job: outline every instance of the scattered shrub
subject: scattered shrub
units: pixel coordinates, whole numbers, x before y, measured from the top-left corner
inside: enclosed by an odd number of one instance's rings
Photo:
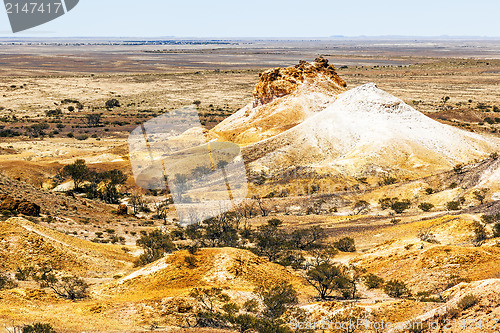
[[[422,241],[430,243],[437,244],[439,243],[436,238],[434,234],[427,230],[428,231],[420,231],[419,235],[419,239]]]
[[[490,189],[484,188],[482,188],[482,189],[474,191],[473,194],[476,200],[480,202],[480,204],[483,204],[484,200],[486,197],[486,195],[489,190]]]
[[[483,241],[487,239],[487,235],[485,227],[481,223],[477,222],[475,222],[474,225],[474,242],[476,246],[480,245]]]
[[[191,255],[184,257],[184,260],[189,268],[193,268],[197,267],[197,260],[195,256]]]
[[[354,206],[354,214],[357,215],[362,214],[368,212],[370,205],[367,201],[361,200],[359,201],[357,201]]]
[[[345,237],[337,241],[333,244],[334,247],[340,251],[345,252],[354,252],[356,251],[354,238],[353,239],[349,237]]]
[[[105,106],[106,108],[111,109],[115,107],[120,107],[120,104],[118,100],[116,99],[111,99],[107,101],[106,100]]]
[[[498,238],[496,237],[500,237],[500,223],[496,223],[493,227],[493,237]]]
[[[391,208],[395,213],[400,214],[411,207],[411,203],[409,200],[405,199],[406,200],[396,201],[391,204]]]
[[[19,281],[25,281],[29,279],[33,274],[35,270],[35,268],[31,266],[24,268],[17,267],[17,271],[15,274],[15,278]]]
[[[489,214],[483,214],[481,217],[482,222],[486,224],[488,224],[496,222],[500,220],[500,213],[496,213],[498,214],[487,215]]]
[[[60,116],[62,115],[62,111],[59,109],[55,109],[57,110],[52,110],[46,111],[46,116],[49,117],[55,117]]]
[[[137,245],[141,247],[145,250],[136,263],[136,266],[141,266],[155,261],[163,257],[165,253],[171,253],[175,248],[175,244],[171,240],[170,235],[161,231],[157,229],[147,234],[141,236],[136,242]]]
[[[434,209],[434,205],[430,203],[424,202],[422,203],[417,207],[420,209],[425,212],[429,212],[433,207]]]
[[[447,203],[446,206],[448,210],[459,210],[461,209],[460,202],[458,201],[451,201]]]
[[[366,286],[370,289],[381,288],[384,284],[384,279],[375,275],[376,274],[370,273],[364,277],[364,282]]]
[[[3,273],[0,273],[0,290],[5,289],[11,289],[17,287],[17,284],[7,275]]]
[[[491,125],[493,125],[495,122],[495,120],[489,117],[485,117],[483,121]]]
[[[476,296],[472,295],[467,295],[462,298],[461,298],[457,304],[457,308],[462,311],[470,308],[477,304],[479,300]]]
[[[404,282],[401,281],[396,279],[395,279],[388,281],[384,286],[384,292],[388,295],[395,298],[399,298],[411,296],[411,292],[410,291]]]
[[[36,323],[32,325],[26,325],[22,327],[22,333],[57,333],[52,327],[50,324],[42,323]]]
[[[401,220],[396,218],[392,218],[390,222],[395,225],[396,224],[398,224]]]

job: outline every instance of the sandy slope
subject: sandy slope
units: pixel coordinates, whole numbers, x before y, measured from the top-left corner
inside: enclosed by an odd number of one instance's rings
[[[117,271],[127,271],[132,267],[133,255],[124,253],[120,246],[98,244],[72,237],[38,225],[22,218],[12,218],[0,223],[0,268],[9,271],[15,271],[18,267],[22,268],[32,266],[48,264],[61,271],[80,274],[81,276],[90,277],[112,274]]]

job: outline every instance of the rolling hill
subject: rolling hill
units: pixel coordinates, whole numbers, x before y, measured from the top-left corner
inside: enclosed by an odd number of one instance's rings
[[[322,111],[307,119],[300,124],[282,133],[244,148],[243,153],[252,168],[272,171],[283,170],[293,166],[305,166],[332,171],[345,175],[358,176],[391,174],[406,177],[426,176],[439,171],[449,170],[458,163],[467,163],[476,159],[485,157],[500,148],[500,141],[440,123],[428,117],[406,104],[401,100],[383,91],[373,83],[360,86],[339,95],[337,99]]]

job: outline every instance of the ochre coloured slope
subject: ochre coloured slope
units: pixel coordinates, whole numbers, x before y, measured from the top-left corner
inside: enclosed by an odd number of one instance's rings
[[[441,329],[430,330],[430,332],[443,332],[444,324],[450,323],[447,330],[459,333],[463,332],[472,333],[494,333],[498,332],[500,324],[500,279],[488,279],[469,283],[461,283],[448,290],[443,293],[446,302],[420,316],[410,319],[413,321],[439,321]],[[460,309],[460,301],[467,296],[472,296],[476,298],[476,303],[465,309]]]
[[[22,218],[13,218],[0,223],[0,269],[8,271],[15,271],[18,267],[23,268],[31,266],[50,264],[56,270],[88,277],[111,274],[115,271],[128,269],[132,267],[133,256],[124,252],[120,246],[98,244],[72,237],[38,225]]]
[[[191,268],[184,259],[190,254],[186,251],[179,251],[148,265],[132,274],[105,286],[96,292],[98,294],[129,299],[147,299],[187,295],[194,287],[213,287],[228,288],[228,293],[238,293],[249,294],[258,286],[265,283],[276,283],[285,281],[291,283],[302,296],[314,292],[304,279],[284,267],[270,262],[263,258],[257,256],[248,251],[231,248],[206,248],[198,251],[194,256],[197,264]]]
[[[426,243],[418,242],[407,242],[393,241],[373,249],[354,260],[357,265],[366,269],[368,273],[373,273],[387,280],[392,279],[399,279],[408,284],[412,292],[427,291],[435,292],[446,287],[447,283],[451,282],[454,276],[472,281],[500,277],[500,248],[489,246],[474,247],[470,246],[451,246]],[[409,248],[404,248],[410,244],[414,244]]]

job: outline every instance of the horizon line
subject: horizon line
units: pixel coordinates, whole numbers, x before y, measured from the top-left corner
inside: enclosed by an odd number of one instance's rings
[[[357,35],[353,36],[343,35],[321,36],[296,37],[290,36],[282,36],[266,37],[252,36],[240,37],[234,36],[230,37],[216,36],[38,36],[34,35],[28,36],[13,35],[11,36],[0,36],[0,39],[166,39],[164,38],[181,40],[186,39],[213,40],[267,40],[308,40],[319,39],[324,40],[347,39],[418,39],[474,39],[500,39],[500,36],[461,35],[435,35],[431,36],[421,35]]]

